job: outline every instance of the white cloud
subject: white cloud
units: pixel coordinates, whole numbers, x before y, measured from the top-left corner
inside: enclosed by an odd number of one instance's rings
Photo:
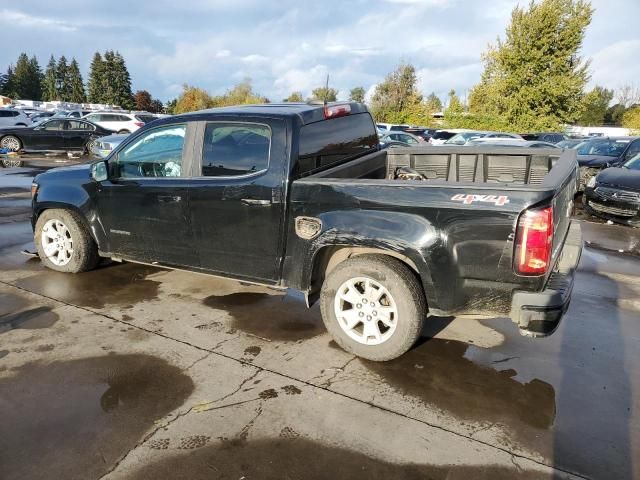
[[[640,57],[640,40],[636,39],[616,42],[603,48],[592,55],[591,71],[592,73],[591,85],[602,85],[610,88],[617,87],[629,83],[637,83],[640,78],[640,64],[638,60]]]
[[[229,50],[225,49],[218,51],[215,56],[218,58],[223,58],[228,57],[232,54],[231,53]]]
[[[18,11],[4,9],[0,11],[0,18],[4,24],[6,23],[16,25],[21,27],[38,28],[45,28],[58,30],[68,32],[73,32],[78,28],[66,22],[57,20],[51,18],[41,17],[23,13]]]

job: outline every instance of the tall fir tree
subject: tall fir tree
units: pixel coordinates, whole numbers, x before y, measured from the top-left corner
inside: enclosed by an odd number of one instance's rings
[[[131,109],[135,107],[131,85],[131,78],[124,59],[119,52],[115,52],[114,57],[113,89],[114,93],[114,103],[126,109]]]
[[[58,99],[58,93],[56,84],[57,74],[57,63],[53,55],[51,55],[49,62],[47,65],[44,76],[42,82],[42,97],[44,101],[53,101]]]
[[[59,100],[66,102],[70,101],[70,90],[68,82],[68,65],[66,57],[64,55],[59,58],[56,70],[56,83],[58,92]]]
[[[29,59],[25,53],[21,53],[18,58],[13,74],[13,85],[12,92],[16,99],[35,100],[40,100],[41,96],[41,72],[36,58]]]
[[[99,52],[96,52],[91,63],[87,89],[88,89],[88,101],[92,103],[104,103],[105,85],[105,65],[102,56]]]
[[[83,81],[78,63],[74,57],[72,60],[67,71],[67,78],[66,82],[69,86],[70,101],[76,103],[82,103],[86,102],[86,96]]]
[[[4,96],[11,97],[15,97],[13,88],[14,82],[13,67],[10,65],[7,69],[6,73],[2,75],[0,86],[0,94]]]
[[[485,69],[480,82],[472,91],[470,96],[471,112],[495,116],[505,119],[516,130],[557,129],[563,124],[576,121],[585,106],[582,99],[584,88],[589,78],[588,71],[589,63],[581,58],[579,54],[587,27],[591,21],[593,10],[588,0],[540,0],[523,7],[519,6],[512,11],[511,22],[506,31],[505,40],[499,39],[496,45],[490,47],[484,56]]]
[[[103,56],[104,61],[103,64],[102,85],[103,91],[102,98],[102,102],[108,104],[117,105],[115,88],[116,63],[114,51],[107,50]]]

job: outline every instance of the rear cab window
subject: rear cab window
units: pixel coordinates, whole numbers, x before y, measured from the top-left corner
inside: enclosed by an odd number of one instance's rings
[[[205,127],[202,161],[202,176],[211,177],[232,177],[255,174],[267,170],[269,164],[272,131],[269,125],[254,123],[216,122],[207,123]]]
[[[369,113],[361,113],[330,119],[324,120],[302,126],[300,130],[298,160],[293,174],[296,178],[310,175],[318,171],[350,160],[356,157],[361,156],[377,149],[379,141],[373,120]]]

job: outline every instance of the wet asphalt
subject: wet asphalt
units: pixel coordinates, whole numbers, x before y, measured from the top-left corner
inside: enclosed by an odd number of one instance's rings
[[[39,261],[19,253],[33,248],[29,217],[29,185],[34,174],[68,159],[29,158],[21,168],[0,169],[0,479],[70,478],[184,479],[225,478],[408,478],[640,478],[640,230],[594,221],[579,215],[586,243],[569,310],[558,331],[547,339],[525,339],[507,318],[430,318],[422,340],[407,355],[388,363],[363,362],[339,349],[326,333],[317,306],[307,311],[298,295],[210,277],[129,264],[106,264],[92,272],[69,276],[43,269]]]

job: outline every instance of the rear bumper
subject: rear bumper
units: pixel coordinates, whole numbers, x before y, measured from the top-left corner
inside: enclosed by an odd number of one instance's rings
[[[515,291],[512,297],[511,316],[514,322],[518,324],[521,334],[534,337],[543,337],[552,334],[557,328],[569,305],[573,288],[575,272],[579,262],[582,250],[582,238],[580,224],[572,223],[568,232],[562,252],[555,271],[551,275],[544,289],[538,292]]]

